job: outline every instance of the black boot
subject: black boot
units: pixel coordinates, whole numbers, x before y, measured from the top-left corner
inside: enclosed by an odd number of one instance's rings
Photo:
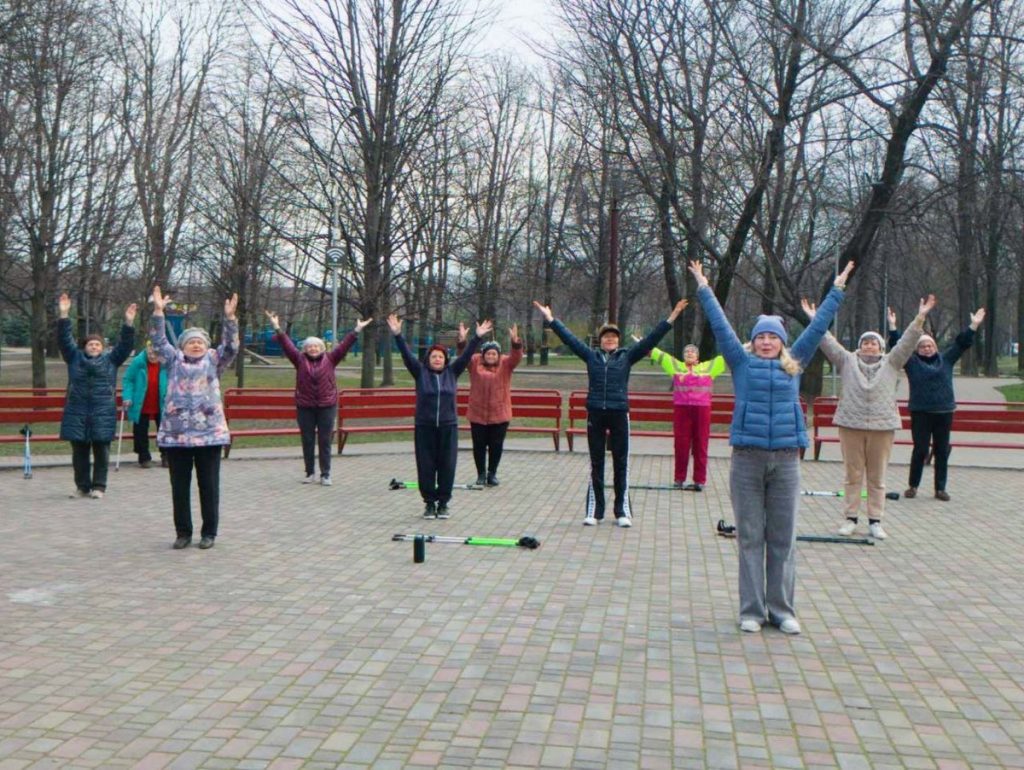
[[[496,474],[492,472],[487,475],[486,482],[487,486],[495,487],[499,485],[499,481],[496,476]]]
[[[475,482],[475,486],[485,486],[487,482],[487,477],[482,473],[477,475],[478,476]]]

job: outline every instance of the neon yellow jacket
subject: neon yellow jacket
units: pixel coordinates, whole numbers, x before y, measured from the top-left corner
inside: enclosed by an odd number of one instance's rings
[[[692,370],[683,362],[658,348],[654,348],[651,353],[652,359],[661,365],[665,373],[673,377],[673,400],[675,405],[702,406],[710,406],[714,379],[726,370],[725,359],[720,355],[710,361],[697,363]]]

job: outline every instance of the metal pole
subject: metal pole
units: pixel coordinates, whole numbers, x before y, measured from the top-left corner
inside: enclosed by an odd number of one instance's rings
[[[618,236],[619,222],[619,205],[617,193],[613,192],[611,207],[609,237],[610,241],[609,260],[609,298],[608,323],[617,323],[618,289],[618,272],[619,240]]]
[[[837,377],[837,369],[835,365],[831,363],[832,396],[836,397],[838,392]],[[837,238],[835,246],[834,280],[838,280],[840,253],[839,242]],[[840,331],[839,313],[837,308],[834,318],[835,330],[835,338],[841,342]]]
[[[338,345],[338,268],[343,257],[343,253],[340,249],[332,247],[326,250],[326,266],[330,268],[332,272],[332,347]]]

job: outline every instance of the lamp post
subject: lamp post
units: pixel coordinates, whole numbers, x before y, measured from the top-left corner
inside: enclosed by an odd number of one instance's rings
[[[332,347],[338,344],[337,337],[338,315],[338,269],[344,256],[342,250],[335,247],[327,248],[325,266],[331,270],[332,276]]]

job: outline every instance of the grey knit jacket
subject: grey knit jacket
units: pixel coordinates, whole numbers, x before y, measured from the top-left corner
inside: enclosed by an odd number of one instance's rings
[[[864,430],[896,430],[902,426],[896,402],[896,391],[899,374],[916,347],[923,330],[924,315],[918,315],[905,330],[898,343],[886,354],[865,360],[856,352],[847,351],[830,333],[825,335],[819,347],[838,372],[842,385],[842,391],[833,420],[835,426]]]

